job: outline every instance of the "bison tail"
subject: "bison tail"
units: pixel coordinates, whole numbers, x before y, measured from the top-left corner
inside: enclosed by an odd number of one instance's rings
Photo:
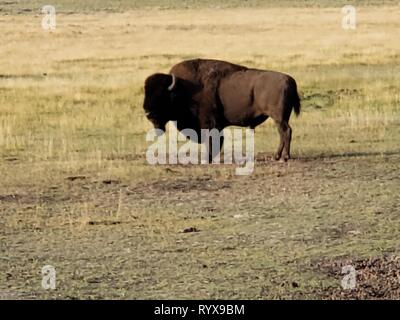
[[[293,106],[296,116],[299,116],[300,115],[301,107],[300,98],[297,91],[296,89],[294,97]]]
[[[299,95],[297,89],[297,85],[294,79],[292,77],[287,92],[287,100],[286,100],[289,105],[290,109],[293,108],[296,115],[297,116],[301,115],[300,114],[301,108],[301,104]]]

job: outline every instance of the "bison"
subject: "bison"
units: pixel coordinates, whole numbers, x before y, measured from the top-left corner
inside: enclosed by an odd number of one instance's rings
[[[283,152],[283,160],[287,161],[290,157],[290,147],[292,132],[288,122],[293,109],[296,115],[300,115],[300,100],[297,90],[296,82],[291,76],[278,72],[254,69],[220,60],[194,59],[181,62],[173,66],[168,74],[158,73],[149,76],[145,81],[145,94],[143,106],[147,117],[157,129],[165,130],[165,126],[168,121],[176,121],[178,130],[189,128],[195,130],[198,134],[203,129],[216,129],[221,130],[230,125],[254,128],[270,117],[276,122],[280,136],[280,141],[278,149],[274,157],[277,160],[281,159]],[[223,137],[221,137],[221,148],[223,141]]]

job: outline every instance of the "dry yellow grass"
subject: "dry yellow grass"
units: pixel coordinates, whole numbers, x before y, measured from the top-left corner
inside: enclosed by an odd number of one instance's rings
[[[3,34],[1,51],[2,55],[1,62],[3,73],[22,74],[40,72],[44,69],[49,70],[53,63],[76,59],[111,59],[115,61],[148,55],[145,65],[158,64],[157,57],[171,55],[186,56],[210,56],[223,59],[236,60],[256,59],[253,64],[268,66],[322,64],[351,62],[364,63],[383,63],[391,60],[399,53],[399,44],[397,38],[399,7],[367,8],[360,7],[358,11],[357,31],[346,31],[341,28],[342,15],[339,8],[319,9],[314,8],[304,9],[277,8],[269,9],[233,9],[219,10],[211,9],[176,11],[134,11],[118,14],[99,13],[91,15],[68,15],[58,14],[57,19],[57,31],[50,33],[41,29],[41,15],[29,16],[1,16]],[[10,56],[17,60],[10,64]],[[86,62],[93,65],[96,61]],[[78,70],[76,65],[71,71]]]

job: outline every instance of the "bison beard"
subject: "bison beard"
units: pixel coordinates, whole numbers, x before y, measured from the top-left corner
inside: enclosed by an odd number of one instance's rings
[[[282,156],[285,161],[290,158],[290,147],[292,132],[288,122],[293,109],[298,116],[300,112],[300,101],[295,80],[288,75],[277,72],[253,69],[223,61],[215,60],[196,59],[181,62],[172,67],[169,74],[156,73],[148,77],[145,82],[145,89],[144,108],[147,118],[153,123],[154,127],[165,131],[165,126],[168,121],[176,121],[178,130],[193,129],[200,135],[201,129],[216,129],[221,131],[226,127],[231,125],[254,128],[270,117],[276,122],[280,137],[279,147],[274,157],[278,161]],[[209,146],[209,162],[216,155],[212,153],[212,146]],[[220,147],[222,148],[223,140],[222,136]]]

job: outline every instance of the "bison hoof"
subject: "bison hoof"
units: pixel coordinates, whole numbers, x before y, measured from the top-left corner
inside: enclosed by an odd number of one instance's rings
[[[277,154],[275,156],[274,154],[274,159],[275,161],[279,161],[281,157],[281,155]]]

